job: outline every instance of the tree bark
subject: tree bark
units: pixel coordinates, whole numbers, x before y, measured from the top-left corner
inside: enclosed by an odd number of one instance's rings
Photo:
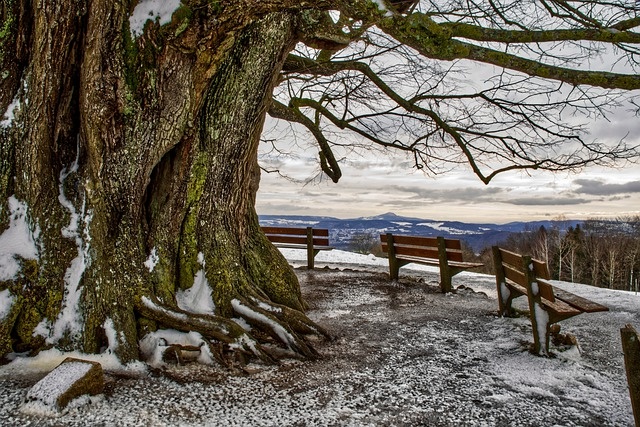
[[[304,333],[328,334],[302,314],[304,306],[295,274],[277,249],[262,235],[254,207],[259,181],[257,150],[264,119],[283,60],[296,43],[297,14],[286,12],[252,15],[250,10],[222,12],[211,2],[194,9],[182,5],[168,25],[147,24],[144,34],[134,39],[129,30],[127,3],[99,0],[90,2],[51,2],[35,9],[29,2],[3,2],[3,16],[11,16],[11,37],[3,41],[2,67],[11,73],[1,84],[13,95],[0,98],[2,109],[16,100],[20,101],[12,122],[1,128],[1,196],[24,204],[31,237],[37,247],[37,257],[13,256],[21,266],[17,274],[0,279],[0,289],[11,303],[7,315],[0,320],[0,359],[13,351],[37,351],[50,346],[93,353],[109,348],[125,363],[139,358],[138,341],[146,333],[162,327],[199,332],[209,340],[270,360],[257,341],[230,318],[242,317],[256,330],[263,330],[291,351],[313,358],[317,354],[304,342]],[[193,286],[200,274],[207,278],[215,311],[195,314],[177,304],[176,294]],[[0,213],[1,229],[9,229],[12,214],[9,201]],[[8,59],[19,58],[17,67]]]

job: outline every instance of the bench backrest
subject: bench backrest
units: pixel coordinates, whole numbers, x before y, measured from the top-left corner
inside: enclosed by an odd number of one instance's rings
[[[535,259],[502,249],[496,246],[493,247],[494,256],[494,260],[496,271],[496,275],[499,280],[507,280],[523,288],[525,294],[529,281],[537,283],[540,296],[549,301],[554,302],[555,299],[552,285],[546,281],[550,279],[549,271],[546,263]]]
[[[438,239],[443,240],[446,251],[447,260],[452,261],[457,261],[462,262],[462,252],[461,241],[456,239],[449,239],[433,237],[405,236],[406,235],[392,235],[393,246],[396,256],[404,255],[424,258],[439,259],[439,248]],[[380,237],[381,239],[383,252],[387,253],[389,250],[388,235],[383,233]]]
[[[309,238],[313,238],[313,246],[329,246],[329,233],[328,229],[321,229],[309,227],[305,228],[287,227],[272,227],[266,226],[261,229],[272,243],[281,243],[306,245]]]

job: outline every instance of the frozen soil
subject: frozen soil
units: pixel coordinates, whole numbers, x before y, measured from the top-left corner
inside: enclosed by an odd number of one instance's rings
[[[460,287],[456,294],[441,294],[434,273],[404,274],[401,280],[391,283],[383,269],[369,267],[365,270],[327,268],[313,271],[296,270],[309,306],[308,315],[333,333],[335,340],[314,342],[323,359],[315,361],[286,360],[279,366],[248,365],[248,372],[230,372],[220,368],[196,365],[172,366],[162,372],[108,372],[105,394],[88,405],[74,408],[57,419],[22,413],[19,409],[28,389],[47,372],[37,374],[0,370],[0,425],[113,425],[364,426],[633,426],[620,345],[619,328],[627,323],[640,324],[640,314],[611,304],[611,312],[580,315],[563,323],[563,329],[577,335],[581,348],[555,348],[555,358],[533,357],[526,349],[532,338],[528,318],[504,319],[496,317],[497,305],[492,277],[457,275],[453,283]]]

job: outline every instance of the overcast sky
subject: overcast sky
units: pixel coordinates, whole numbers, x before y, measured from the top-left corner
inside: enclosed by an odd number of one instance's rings
[[[611,217],[640,214],[640,178],[637,165],[618,170],[591,169],[579,174],[564,174],[538,173],[529,177],[518,174],[504,174],[486,186],[468,171],[453,171],[432,179],[386,159],[371,161],[360,159],[343,166],[343,177],[337,185],[327,180],[306,184],[289,182],[275,174],[263,174],[257,204],[258,214],[303,215],[322,215],[346,218],[376,215],[387,212],[427,219],[501,223],[523,220],[549,219],[563,215],[572,219],[585,219],[595,217]],[[311,157],[284,162],[280,169],[300,179],[306,178],[318,168]]]
[[[586,219],[596,217],[615,217],[623,215],[640,215],[640,164],[628,164],[618,169],[589,168],[579,173],[531,172],[530,176],[515,172],[499,175],[488,185],[484,185],[468,168],[462,167],[435,177],[429,177],[411,168],[411,159],[359,153],[350,155],[341,162],[343,176],[336,185],[327,178],[309,183],[288,181],[274,173],[263,173],[256,207],[259,214],[292,215],[319,215],[347,218],[371,216],[387,212],[427,219],[501,223],[524,220],[552,219],[563,215],[571,219]],[[292,155],[275,155],[268,153],[265,145],[260,156],[260,164],[267,169],[277,169],[300,182],[318,174],[317,148],[299,149]],[[624,128],[634,133],[628,140],[640,145],[640,118],[627,118],[599,123],[592,129],[591,138],[617,138]]]

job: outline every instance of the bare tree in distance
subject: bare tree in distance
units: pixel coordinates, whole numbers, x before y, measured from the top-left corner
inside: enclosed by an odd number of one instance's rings
[[[141,359],[139,343],[165,328],[200,334],[202,352],[227,365],[248,355],[268,361],[284,356],[317,357],[308,336],[329,334],[304,314],[305,305],[295,274],[279,251],[261,233],[255,208],[260,172],[256,157],[266,114],[304,129],[316,140],[320,169],[335,182],[342,176],[336,148],[361,144],[409,153],[415,167],[436,174],[456,164],[467,164],[484,183],[501,173],[516,170],[578,170],[587,165],[606,165],[638,159],[638,146],[624,140],[609,144],[588,139],[577,116],[591,120],[632,102],[640,86],[637,58],[639,20],[633,5],[620,1],[413,2],[403,1],[185,0],[169,12],[150,18],[138,1],[81,0],[70,2],[7,0],[0,5],[0,188],[3,206],[0,212],[0,292],[6,305],[0,323],[0,359],[12,352],[36,352],[51,347],[95,353],[110,350],[124,363]],[[602,50],[613,59],[614,70],[587,69]],[[202,306],[187,297],[197,290],[208,303]],[[478,73],[485,76],[478,87],[467,85]]]

